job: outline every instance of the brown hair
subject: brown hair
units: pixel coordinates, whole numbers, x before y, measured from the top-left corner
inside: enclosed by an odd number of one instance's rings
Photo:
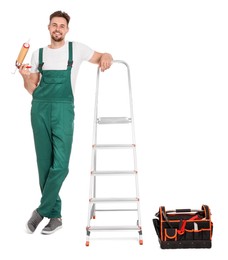
[[[70,16],[65,12],[60,11],[56,11],[50,15],[50,23],[52,19],[52,18],[57,17],[61,17],[66,19],[67,23],[67,26],[69,24],[70,20]]]

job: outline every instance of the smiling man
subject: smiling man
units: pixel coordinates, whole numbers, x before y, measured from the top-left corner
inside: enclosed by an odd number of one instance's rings
[[[70,17],[67,13],[60,11],[56,11],[50,15],[50,21],[48,27],[50,35],[50,45],[37,50],[32,54],[31,65],[31,71],[27,67],[28,64],[22,64],[19,70],[24,82],[24,87],[32,96],[31,120],[33,131],[39,177],[39,183],[42,195],[39,206],[33,212],[31,217],[27,223],[27,229],[29,233],[33,233],[41,221],[45,217],[50,219],[49,223],[42,229],[41,234],[51,234],[62,227],[61,202],[59,194],[60,190],[69,170],[69,163],[73,139],[74,119],[74,89],[79,68],[83,61],[87,61],[99,65],[102,72],[111,67],[113,59],[109,53],[102,53],[94,51],[86,45],[75,41],[66,41],[65,37],[69,30],[69,26]]]

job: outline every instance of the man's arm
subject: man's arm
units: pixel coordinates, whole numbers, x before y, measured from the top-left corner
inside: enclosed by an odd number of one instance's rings
[[[20,66],[19,71],[24,81],[24,86],[27,91],[32,95],[37,86],[39,82],[40,78],[40,73],[30,73],[30,71],[25,67],[29,64],[24,64]]]
[[[101,71],[106,71],[104,70],[109,69],[112,64],[113,59],[111,54],[107,53],[100,53],[95,51],[92,57],[92,58],[88,61],[95,64],[99,64],[99,66],[101,69]]]

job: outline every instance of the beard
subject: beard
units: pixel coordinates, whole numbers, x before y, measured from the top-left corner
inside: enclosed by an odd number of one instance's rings
[[[64,37],[61,35],[55,35],[54,32],[51,36],[52,40],[54,40],[56,42],[60,42],[64,40]]]

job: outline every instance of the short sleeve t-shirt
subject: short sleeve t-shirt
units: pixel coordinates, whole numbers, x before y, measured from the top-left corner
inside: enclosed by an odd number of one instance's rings
[[[44,61],[43,69],[46,70],[65,70],[67,69],[68,57],[68,41],[66,41],[64,45],[61,47],[56,49],[52,49],[47,46],[43,48],[43,63]],[[91,48],[84,44],[77,42],[73,42],[73,64],[71,72],[71,81],[73,93],[74,93],[76,81],[78,73],[80,66],[83,61],[89,61],[92,57],[95,51],[91,49]],[[40,71],[38,71],[39,59],[39,49],[37,49],[37,50],[33,52],[31,60],[31,73],[36,73]]]

